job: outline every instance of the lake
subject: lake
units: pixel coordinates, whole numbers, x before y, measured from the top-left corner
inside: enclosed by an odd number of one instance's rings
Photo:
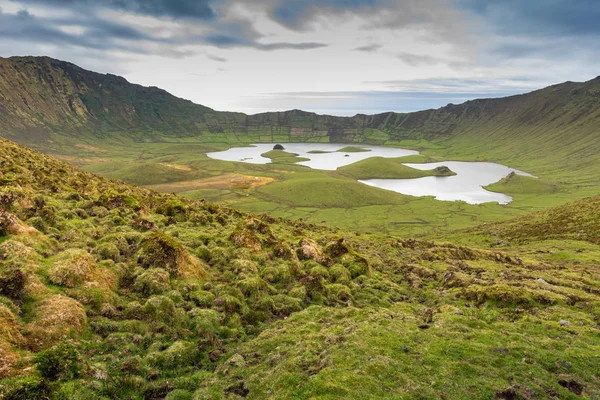
[[[364,184],[413,196],[434,196],[437,200],[452,201],[461,200],[471,204],[478,204],[488,202],[497,202],[501,204],[506,204],[512,201],[512,197],[504,194],[487,191],[482,187],[498,181],[512,172],[521,175],[532,176],[524,172],[498,164],[487,162],[468,162],[446,161],[435,163],[409,163],[403,164],[413,168],[423,170],[429,170],[441,166],[446,166],[458,175],[447,177],[427,177],[412,179],[375,179],[359,181]],[[378,146],[356,145],[351,146],[372,150],[367,152],[355,152],[345,153],[336,151],[350,145],[347,144],[314,143],[284,143],[285,150],[311,160],[297,163],[314,169],[325,170],[335,170],[339,167],[372,157],[396,158],[411,155],[418,155],[417,151]],[[269,144],[256,144],[251,147],[241,147],[219,152],[207,153],[210,158],[227,161],[237,161],[258,164],[266,164],[271,162],[270,158],[261,157],[262,154],[273,149],[274,143]],[[317,151],[328,151],[332,153],[314,154],[308,152]]]
[[[325,170],[335,170],[339,167],[346,165],[372,157],[381,156],[379,157],[394,158],[420,154],[416,151],[384,147],[380,146],[355,146],[347,144],[315,143],[284,143],[285,152],[296,153],[301,157],[310,159],[310,161],[300,162],[296,165],[303,165],[314,169]],[[262,154],[272,150],[275,144],[255,144],[250,147],[232,148],[228,150],[219,152],[207,153],[208,157],[221,160],[230,161],[238,161],[257,164],[266,164],[271,162],[270,158],[261,157]],[[348,153],[336,152],[338,150],[349,146],[358,147],[372,150],[367,152],[352,152]],[[315,154],[307,153],[310,151],[326,151],[332,153]]]

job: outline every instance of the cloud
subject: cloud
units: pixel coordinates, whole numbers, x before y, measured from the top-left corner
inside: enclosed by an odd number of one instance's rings
[[[306,42],[295,43],[289,42],[262,43],[257,40],[263,37],[243,22],[239,24],[213,22],[205,28],[209,32],[201,35],[188,33],[186,27],[167,37],[151,35],[131,25],[92,14],[75,13],[66,17],[37,17],[25,9],[14,14],[0,13],[0,38],[13,41],[88,48],[105,51],[114,50],[140,54],[155,54],[167,57],[182,58],[196,53],[183,47],[190,45],[206,45],[221,48],[235,48],[246,47],[264,51],[287,50],[307,50],[325,47],[324,43]]]
[[[283,111],[291,109],[300,109],[318,113],[345,116],[352,116],[358,114],[377,114],[391,111],[398,112],[410,112],[442,107],[450,103],[457,104],[476,98],[503,97],[523,92],[514,88],[510,90],[484,91],[480,92],[474,91],[465,92],[410,91],[344,91],[322,92],[299,92],[271,93],[245,98],[240,105],[240,110],[252,114],[269,111]]]
[[[445,61],[439,58],[427,55],[421,55],[403,52],[399,54],[398,53],[397,58],[404,62],[404,63],[414,67],[419,67],[419,66],[435,64],[443,63]]]
[[[355,48],[354,51],[364,52],[371,53],[377,52],[379,50],[383,48],[383,45],[379,44],[368,44],[370,45],[366,45]]]
[[[540,84],[536,77],[530,76],[513,76],[515,77],[499,78],[490,77],[482,78],[441,78],[423,79],[403,80],[371,81],[363,83],[379,85],[390,91],[398,91],[406,93],[416,92],[419,93],[435,93],[442,94],[446,93],[455,94],[459,93],[466,94],[473,94],[493,96],[504,95],[508,93],[520,93],[539,88]]]
[[[167,17],[177,19],[195,19],[208,20],[216,18],[216,14],[212,6],[213,0],[12,0],[24,4],[34,4],[55,7],[71,8],[74,7],[89,9],[89,8],[106,9],[129,12],[137,14],[158,17]]]
[[[264,44],[256,43],[255,47],[260,50],[270,51],[277,50],[308,50],[321,48],[329,46],[327,44],[314,42],[296,43],[277,42],[277,43]]]
[[[271,18],[275,21],[291,30],[300,31],[306,31],[325,24],[333,25],[339,22],[357,18],[363,22],[362,29],[366,30],[385,29],[399,30],[411,27],[423,27],[422,32],[436,38],[443,37],[447,40],[459,39],[465,35],[469,22],[451,0],[408,0],[404,1],[392,0],[255,0],[255,3],[263,4]]]
[[[487,21],[493,24],[493,28],[499,33],[511,35],[525,33],[533,36],[562,35],[600,35],[600,3],[595,0],[556,0],[543,4],[533,1],[511,0],[458,0],[462,7],[478,15],[485,17]]]
[[[90,18],[81,19],[76,22],[72,20],[64,21],[58,19],[38,18],[25,10],[21,10],[16,14],[0,13],[0,37],[6,40],[17,41],[28,41],[38,43],[50,43],[58,45],[68,45],[105,50],[110,49],[126,50],[132,52],[144,52],[141,48],[117,42],[122,39],[133,41],[154,40],[154,39],[130,27],[109,21]],[[84,34],[76,34],[68,33],[61,29],[61,25],[70,26],[82,26],[84,30]]]
[[[222,57],[216,56],[211,54],[207,54],[206,57],[211,60],[218,62],[223,63],[227,62],[227,59]]]

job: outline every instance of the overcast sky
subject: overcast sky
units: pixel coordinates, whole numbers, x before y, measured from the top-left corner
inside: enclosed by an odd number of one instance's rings
[[[600,0],[175,0],[0,0],[0,56],[27,55],[46,55],[75,63],[87,69],[118,74],[135,83],[163,88],[176,95],[216,109],[252,113],[296,108],[337,115],[391,111],[404,112],[436,107],[480,97],[496,97],[519,93],[568,80],[585,81],[600,75]]]

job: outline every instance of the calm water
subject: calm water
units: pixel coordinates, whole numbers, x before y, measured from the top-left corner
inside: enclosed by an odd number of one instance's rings
[[[372,157],[380,156],[381,157],[392,158],[420,154],[416,151],[375,146],[353,146],[372,150],[367,152],[349,153],[335,152],[338,150],[351,145],[345,144],[331,144],[327,143],[323,144],[313,143],[283,143],[285,151],[298,154],[301,157],[310,159],[310,161],[300,162],[296,165],[303,165],[314,169],[325,170],[335,170],[339,167]],[[274,144],[256,144],[252,147],[232,148],[228,150],[219,152],[207,153],[208,157],[221,160],[230,161],[240,161],[257,164],[266,164],[271,162],[270,158],[261,157],[260,155],[273,149]],[[314,150],[329,151],[333,153],[317,154],[309,154],[308,152]]]
[[[448,167],[458,175],[449,177],[428,177],[413,179],[378,179],[359,181],[365,184],[413,196],[435,196],[436,199],[450,201],[462,200],[471,204],[478,204],[486,202],[497,202],[501,204],[507,204],[513,199],[505,194],[489,192],[482,187],[498,181],[512,172],[522,175],[532,176],[524,172],[498,164],[486,162],[467,162],[447,161],[446,162],[419,164],[404,164],[410,167],[422,170],[429,170],[443,165]],[[288,143],[283,145],[286,151],[296,153],[300,156],[311,160],[297,163],[314,169],[331,170],[368,158],[377,156],[389,158],[395,158],[419,153],[415,151],[377,146],[355,146],[372,150],[368,152],[350,153],[335,152],[348,144]],[[272,161],[259,155],[273,149],[274,144],[257,144],[252,147],[234,148],[224,151],[206,154],[210,158],[228,161],[239,161],[258,164],[266,164]],[[317,154],[308,154],[312,150],[330,151],[333,153]]]
[[[512,201],[512,197],[504,194],[487,191],[481,187],[497,182],[511,172],[521,175],[532,176],[527,173],[494,163],[484,162],[465,162],[448,161],[437,163],[415,164],[404,164],[410,167],[422,170],[429,170],[443,165],[448,167],[458,175],[446,177],[427,177],[412,179],[377,179],[361,181],[362,183],[384,189],[395,191],[399,193],[416,196],[435,196],[436,199],[450,201],[462,200],[471,204],[478,204],[486,202],[497,202],[501,204],[506,204]]]

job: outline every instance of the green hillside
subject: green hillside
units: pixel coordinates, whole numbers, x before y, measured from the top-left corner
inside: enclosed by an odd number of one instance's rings
[[[162,90],[130,84],[123,78],[86,71],[72,64],[48,58],[13,57],[0,60],[0,130],[4,136],[46,151],[64,151],[61,142],[75,143],[129,138],[135,141],[194,140],[224,145],[257,142],[328,142],[401,145],[456,159],[484,159],[507,163],[537,175],[552,175],[587,180],[597,175],[600,150],[597,138],[600,119],[600,78],[583,83],[569,82],[522,95],[498,99],[481,99],[437,109],[405,114],[389,113],[348,117],[333,117],[296,110],[252,115],[216,111],[175,97]]]
[[[0,399],[129,399],[398,398],[594,398],[600,396],[599,372],[600,358],[600,248],[594,235],[598,199],[590,199],[486,229],[513,237],[512,227],[527,227],[528,246],[486,250],[451,243],[354,234],[301,222],[243,213],[217,204],[188,200],[101,178],[0,138]],[[558,258],[533,250],[549,237],[569,237],[571,247]],[[480,231],[460,234],[479,240]],[[540,237],[528,232],[545,232]],[[552,224],[558,219],[568,224]]]
[[[420,170],[403,165],[404,158],[398,159],[391,159],[380,157],[372,157],[364,160],[338,168],[337,171],[343,175],[362,180],[369,179],[410,179],[429,176],[448,176],[457,175],[445,167],[440,167],[430,170]]]
[[[569,82],[522,95],[498,99],[482,99],[432,110],[406,114],[359,115],[347,118],[318,115],[297,110],[254,115],[220,112],[175,97],[162,90],[134,85],[119,77],[86,71],[72,64],[48,58],[14,57],[0,60],[0,135],[106,177],[169,193],[175,192],[193,199],[205,199],[250,212],[265,212],[273,216],[298,219],[362,233],[378,232],[399,235],[438,235],[459,229],[498,221],[595,195],[600,192],[600,151],[597,140],[600,78],[582,84]],[[426,172],[409,170],[392,159],[368,159],[333,172],[311,170],[295,164],[301,158],[273,152],[275,163],[265,165],[211,160],[205,153],[257,142],[345,142],[352,149],[368,144],[417,149],[421,155],[402,158],[402,162],[493,161],[531,173],[539,179],[519,177],[492,185],[488,189],[512,195],[514,201],[505,206],[490,203],[479,205],[445,202],[381,192],[357,184],[356,179],[377,178],[411,178],[422,176]],[[231,185],[237,179],[254,179],[266,185]],[[333,188],[347,197],[326,198]],[[320,186],[318,190],[310,190],[311,181]]]

